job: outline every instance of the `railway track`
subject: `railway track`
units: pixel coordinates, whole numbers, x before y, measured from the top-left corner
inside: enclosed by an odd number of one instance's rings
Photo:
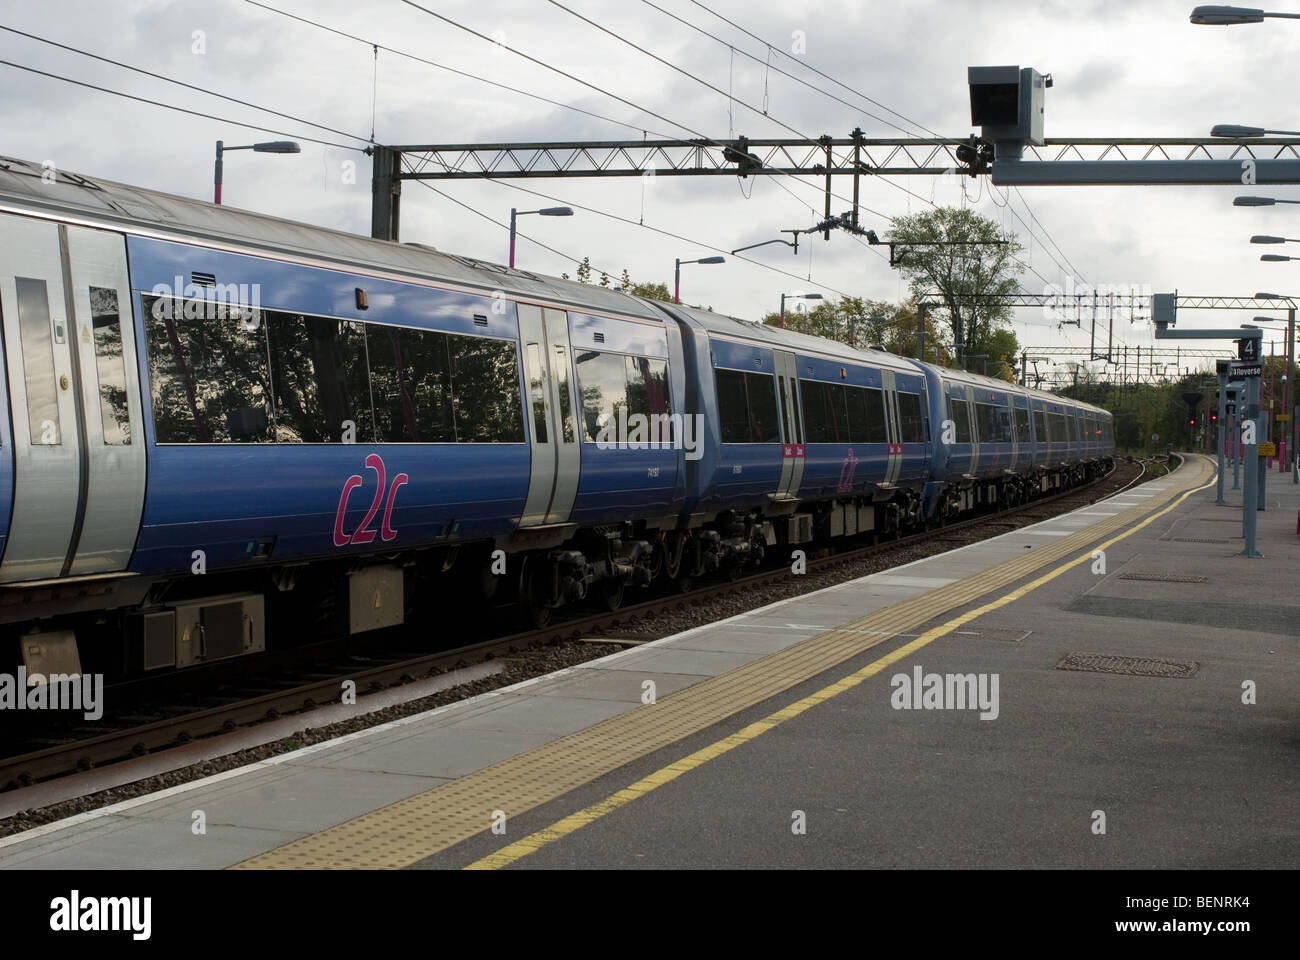
[[[470,663],[493,659],[536,646],[582,638],[588,634],[598,634],[643,617],[705,604],[723,597],[790,580],[791,570],[784,564],[745,577],[702,585],[688,593],[661,596],[619,608],[570,618],[536,629],[510,634],[458,647],[311,678],[306,682],[238,698],[236,702],[220,704],[82,739],[58,743],[0,760],[0,792],[159,751],[326,704],[338,703],[343,682],[352,681],[359,695],[422,677],[444,673]],[[1004,522],[1012,518],[1036,520],[1034,512],[1064,501],[1083,498],[1101,486],[1124,464],[1118,462],[1111,472],[1091,483],[1005,510],[980,515],[906,536],[807,559],[806,573],[824,572],[867,558],[934,541],[969,543],[983,537],[952,536],[978,526],[1012,528],[1021,524]],[[1146,474],[1144,462],[1139,473],[1120,489],[1126,489]],[[1006,529],[990,529],[987,536],[996,536]]]

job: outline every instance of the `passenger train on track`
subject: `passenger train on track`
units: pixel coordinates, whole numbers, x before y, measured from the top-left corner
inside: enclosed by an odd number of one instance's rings
[[[0,421],[0,624],[7,648],[32,671],[135,673],[192,666],[258,651],[277,630],[306,636],[323,623],[354,634],[403,622],[430,598],[516,600],[539,625],[557,608],[589,598],[617,607],[627,587],[738,572],[767,554],[830,538],[917,530],[978,507],[1010,504],[1099,475],[1114,455],[1111,416],[1101,409],[996,380],[737,319],[405,244],[377,240],[62,172],[52,179],[40,165],[0,158],[0,383],[9,411]]]

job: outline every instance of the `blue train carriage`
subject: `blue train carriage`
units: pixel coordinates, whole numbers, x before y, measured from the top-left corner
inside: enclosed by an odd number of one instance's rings
[[[60,172],[51,184],[36,164],[0,162],[0,303],[10,415],[0,429],[3,553],[0,557],[0,621],[44,670],[100,669],[112,672],[189,666],[263,649],[270,626],[307,635],[326,618],[354,634],[401,622],[427,583],[469,586],[486,596],[544,582],[575,599],[597,582],[644,579],[655,559],[655,530],[674,525],[682,496],[680,458],[670,449],[631,449],[626,462],[603,458],[579,427],[595,402],[618,408],[611,363],[595,359],[602,337],[625,371],[623,404],[670,410],[684,393],[679,337],[659,313],[614,291],[544,278],[407,244],[393,244]],[[112,637],[117,630],[124,643],[78,644],[78,636]],[[554,593],[538,587],[544,610]]]
[[[682,325],[692,410],[702,417],[705,441],[698,460],[688,464],[687,558],[686,577],[717,568],[736,573],[747,562],[758,562],[767,548],[791,546],[834,537],[890,533],[918,517],[928,470],[928,423],[924,378],[913,365],[877,351],[860,351],[835,342],[691,308],[665,307]]]
[[[1033,474],[1027,480],[1026,492],[1033,496],[1061,490],[1087,482],[1107,472],[1113,464],[1113,417],[1104,409],[1043,391],[1021,388],[1028,399],[1034,438]]]

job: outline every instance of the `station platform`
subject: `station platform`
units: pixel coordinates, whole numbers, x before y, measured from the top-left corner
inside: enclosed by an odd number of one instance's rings
[[[779,603],[514,686],[0,840],[0,868],[134,869],[888,867],[1293,867],[1300,859],[1295,801],[1300,754],[1300,541],[1294,527],[1300,492],[1287,475],[1271,474],[1257,541],[1263,558],[1242,557],[1240,491],[1215,505],[1212,462],[1194,455],[1172,474],[1070,514],[901,567]]]

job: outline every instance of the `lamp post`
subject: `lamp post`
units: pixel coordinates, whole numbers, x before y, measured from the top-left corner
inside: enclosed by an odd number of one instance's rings
[[[1292,200],[1277,198],[1254,196],[1240,196],[1233,199],[1233,205],[1239,207],[1271,206],[1279,203],[1286,204],[1300,204],[1300,200]]]
[[[223,153],[234,150],[249,150],[262,153],[295,154],[301,152],[301,146],[295,141],[274,141],[235,146],[225,146],[223,140],[216,141],[214,177],[214,203],[220,205],[222,201],[223,171]]]
[[[1280,433],[1283,438],[1290,433],[1293,484],[1300,484],[1300,437],[1297,433],[1297,425],[1295,421],[1295,411],[1289,406],[1290,398],[1295,392],[1291,385],[1295,374],[1295,308],[1293,299],[1287,296],[1266,292],[1257,292],[1254,298],[1286,301],[1288,312],[1288,322],[1286,338],[1285,359],[1286,367],[1283,378],[1283,392],[1281,412],[1289,418],[1290,429]],[[1285,469],[1286,450],[1280,450],[1279,464],[1280,470]]]
[[[779,315],[779,325],[783,330],[785,326],[785,303],[786,299],[818,300],[824,299],[822,294],[805,294],[801,292],[795,292],[788,294],[781,294],[780,310]]]
[[[682,264],[717,264],[725,262],[725,258],[721,256],[715,256],[692,260],[687,260],[675,259],[674,304],[680,304],[680,268]]]
[[[1268,12],[1260,9],[1217,5],[1204,5],[1195,7],[1190,16],[1190,22],[1195,25],[1218,25],[1229,26],[1242,24],[1263,22],[1264,18],[1300,19],[1300,14]]]
[[[509,267],[513,269],[515,265],[516,237],[516,222],[517,216],[533,214],[544,216],[572,216],[574,212],[570,207],[564,206],[525,211],[518,211],[511,207],[509,246]]]

